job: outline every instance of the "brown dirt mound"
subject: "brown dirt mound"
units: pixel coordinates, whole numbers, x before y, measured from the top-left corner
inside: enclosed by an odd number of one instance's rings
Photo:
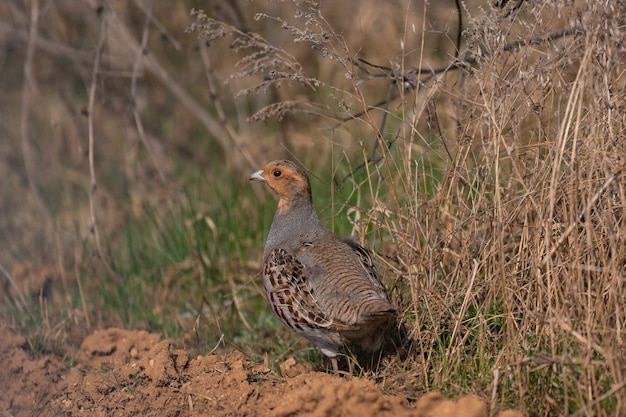
[[[441,394],[433,392],[424,395],[412,406],[402,397],[384,395],[372,381],[356,378],[347,378],[316,372],[304,372],[292,378],[280,378],[262,366],[246,360],[243,354],[236,351],[223,355],[209,355],[192,358],[183,350],[171,350],[169,341],[144,331],[127,331],[113,328],[95,332],[83,341],[75,366],[69,369],[51,357],[33,359],[29,356],[27,341],[0,322],[0,414],[14,416],[127,416],[131,415],[152,416],[355,416],[487,416],[485,404],[475,397],[467,396],[455,401],[446,400]],[[500,414],[512,417],[522,415],[509,411]]]

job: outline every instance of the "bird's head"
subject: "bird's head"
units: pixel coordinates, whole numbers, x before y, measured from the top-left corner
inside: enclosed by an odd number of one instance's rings
[[[279,197],[278,211],[281,211],[304,199],[311,201],[311,186],[307,175],[303,169],[293,162],[286,160],[276,160],[266,165],[263,169],[256,172],[251,175],[250,179],[266,183]]]

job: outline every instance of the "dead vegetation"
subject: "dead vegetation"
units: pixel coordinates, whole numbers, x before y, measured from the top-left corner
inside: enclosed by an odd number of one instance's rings
[[[22,66],[4,64],[3,75],[4,141],[0,142],[1,239],[12,243],[0,249],[0,265],[12,265],[33,259],[42,266],[54,264],[64,288],[77,286],[83,294],[86,271],[117,278],[106,248],[146,204],[161,210],[175,206],[187,178],[204,165],[244,173],[287,152],[320,167],[320,158],[332,165],[334,181],[327,187],[348,193],[345,201],[332,201],[332,213],[353,222],[353,232],[376,249],[397,302],[404,308],[408,355],[402,360],[383,361],[373,377],[384,379],[386,388],[413,397],[425,390],[438,389],[448,394],[475,393],[489,400],[494,413],[500,405],[515,405],[533,415],[620,415],[626,413],[626,334],[626,191],[625,187],[626,85],[626,3],[605,1],[490,2],[477,7],[401,2],[334,6],[312,2],[256,2],[244,13],[237,2],[210,6],[190,19],[188,6],[80,2],[80,8],[36,0],[1,5],[0,36],[7,62],[20,61]],[[23,315],[33,302],[17,284],[5,298]],[[249,332],[238,294],[252,283],[230,281],[220,286],[230,293]],[[83,295],[80,320],[90,326],[94,308]],[[50,308],[68,312],[72,304],[63,298]],[[207,183],[220,177],[210,170]],[[238,264],[233,270],[253,273]]]

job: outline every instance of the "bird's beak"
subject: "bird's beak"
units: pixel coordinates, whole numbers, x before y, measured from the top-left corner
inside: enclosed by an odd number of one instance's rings
[[[254,173],[250,176],[250,180],[254,180],[258,181],[265,182],[265,180],[262,175],[264,171],[262,170],[260,170]]]

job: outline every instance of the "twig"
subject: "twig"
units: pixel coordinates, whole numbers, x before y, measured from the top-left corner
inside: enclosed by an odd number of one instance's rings
[[[237,293],[236,285],[233,277],[230,273],[228,279],[233,301],[239,317],[247,331],[252,332],[254,331],[245,316],[243,312],[243,304]]]
[[[577,26],[572,28],[563,29],[543,35],[534,36],[529,39],[523,39],[509,43],[502,47],[502,51],[511,52],[525,46],[531,46],[573,35],[584,30]],[[446,72],[452,69],[461,69],[465,68],[469,65],[477,63],[479,58],[484,58],[492,56],[494,52],[484,52],[479,57],[473,56],[469,56],[461,60],[455,61],[436,68],[431,68],[421,67],[408,70],[405,74],[411,74],[405,78],[410,79],[413,74],[435,75]],[[398,79],[393,74],[392,68],[373,64],[360,57],[356,62],[361,62],[373,67],[385,71],[381,73],[369,74],[371,78],[381,78]],[[361,65],[356,65],[361,69],[364,69]]]
[[[490,411],[489,415],[496,415],[497,400],[496,400],[499,381],[500,373],[499,367],[495,366],[492,371],[493,377],[492,384],[492,388],[490,400]]]
[[[95,210],[95,195],[97,191],[97,180],[95,170],[94,153],[94,123],[93,116],[95,99],[101,59],[102,54],[106,38],[107,27],[105,18],[101,14],[100,34],[99,41],[95,52],[95,56],[92,73],[87,114],[88,120],[88,154],[90,175],[91,181],[89,195],[90,219],[91,223],[89,231],[94,233],[98,255],[102,258],[104,256],[101,245]]]
[[[152,2],[150,2],[150,7],[147,11],[141,4],[140,6],[146,15],[141,43],[140,47],[136,50],[136,57],[133,68],[131,83],[131,89],[132,109],[136,127],[140,138],[155,169],[158,173],[161,183],[165,186],[167,185],[167,181],[163,171],[157,162],[152,151],[152,149],[146,137],[141,118],[137,106],[137,87],[137,81],[142,61],[143,54],[147,49],[147,45],[149,32],[150,22],[155,20],[153,19],[151,10]]]
[[[458,315],[458,319],[455,321],[455,325],[450,339],[450,345],[452,345],[457,333],[459,333],[462,322],[468,307],[469,302],[475,281],[478,274],[479,264],[474,258],[473,263],[473,268],[472,273],[469,284],[468,284],[465,296]],[[461,342],[456,345],[455,351],[461,347]]]
[[[516,0],[516,3],[514,4],[506,10],[506,14],[505,15],[506,17],[510,16],[513,12],[519,9],[524,2],[526,0]],[[503,9],[507,8],[507,4],[510,0],[496,0],[495,4],[494,5],[499,8]]]
[[[453,70],[464,69],[471,65],[478,63],[479,58],[483,59],[492,55],[494,53],[485,52],[479,57],[473,56],[469,56],[461,60],[455,60],[443,66],[432,68],[421,67],[408,70],[400,77],[395,74],[392,68],[378,65],[369,62],[362,58],[359,58],[353,61],[356,67],[367,74],[368,79],[386,78],[396,82],[401,78],[408,85],[416,87],[423,85],[435,75],[441,74]],[[515,41],[504,46],[502,50],[506,52],[511,52],[525,46],[535,45],[573,35],[583,30],[579,26],[574,28],[564,29],[547,34],[535,36],[529,39]],[[361,117],[365,111],[361,111],[341,119],[342,123]],[[362,63],[383,71],[379,73],[372,73],[359,64]],[[375,108],[383,106],[387,100],[383,100],[377,104],[368,108]],[[423,75],[427,78],[418,81],[415,79],[419,75]],[[391,98],[392,101],[400,97],[400,94],[394,94]]]
[[[463,27],[463,21],[462,10],[460,0],[455,0],[455,4],[457,12],[458,20],[458,29],[457,33],[455,53],[454,57],[454,61],[458,60],[460,52],[462,39]]]
[[[149,7],[146,7],[140,0],[135,0],[135,4],[143,11],[147,18],[147,20],[144,26],[149,26],[149,23],[152,22],[174,47],[178,52],[182,48],[180,43],[174,36],[170,34],[166,27],[156,18],[152,12],[152,0],[149,1]]]
[[[30,25],[27,41],[27,45],[26,58],[24,64],[24,82],[22,90],[21,133],[22,155],[29,187],[34,198],[42,215],[46,220],[50,221],[50,214],[45,203],[38,190],[35,181],[35,165],[29,135],[29,125],[30,103],[31,91],[36,90],[35,78],[33,74],[33,65],[32,65],[34,53],[37,44],[38,32],[38,19],[39,15],[38,0],[33,0],[31,8]]]
[[[76,276],[76,280],[80,297],[81,303],[85,317],[86,326],[89,330],[91,327],[91,320],[88,307],[87,309],[87,297],[84,291],[82,284],[81,275],[78,260],[74,264],[74,271]],[[75,248],[75,260],[80,258],[77,253],[79,249]]]
[[[233,126],[229,121],[225,111],[219,98],[217,87],[217,83],[214,76],[214,72],[205,42],[199,39],[199,48],[200,54],[205,71],[210,97],[215,109],[220,123],[230,139],[234,143],[236,148],[246,160],[246,161],[251,167],[256,165],[254,159],[245,145],[240,143],[239,136]]]
[[[107,261],[103,250],[101,244],[97,220],[95,202],[95,196],[98,189],[95,168],[94,129],[94,123],[93,116],[96,92],[99,75],[101,59],[107,35],[107,23],[106,16],[107,12],[104,8],[99,16],[101,16],[100,35],[96,50],[89,93],[89,98],[87,114],[88,122],[88,139],[89,143],[88,150],[89,168],[91,181],[90,185],[89,198],[90,219],[91,223],[89,233],[94,233],[97,252],[104,265],[114,278],[121,282],[121,278]],[[83,306],[87,312],[85,301],[83,297]]]
[[[540,44],[542,43],[559,39],[563,37],[571,36],[579,32],[581,32],[584,30],[579,26],[570,28],[563,29],[543,35],[539,35],[532,37],[529,39],[523,39],[518,41],[512,42],[504,46],[503,51],[509,52],[520,48],[524,46],[528,46]],[[489,56],[490,54],[485,55]]]
[[[390,83],[387,97],[384,103],[385,107],[383,109],[383,116],[379,130],[381,133],[384,132],[385,127],[388,115],[388,111],[394,89],[394,83]],[[379,146],[379,141],[374,141],[370,158],[372,161],[376,159],[376,153]]]
[[[220,337],[218,341],[211,351],[207,353],[208,354],[204,356],[208,356],[214,353],[219,347],[219,345],[223,343],[224,338],[224,334],[220,334]]]

